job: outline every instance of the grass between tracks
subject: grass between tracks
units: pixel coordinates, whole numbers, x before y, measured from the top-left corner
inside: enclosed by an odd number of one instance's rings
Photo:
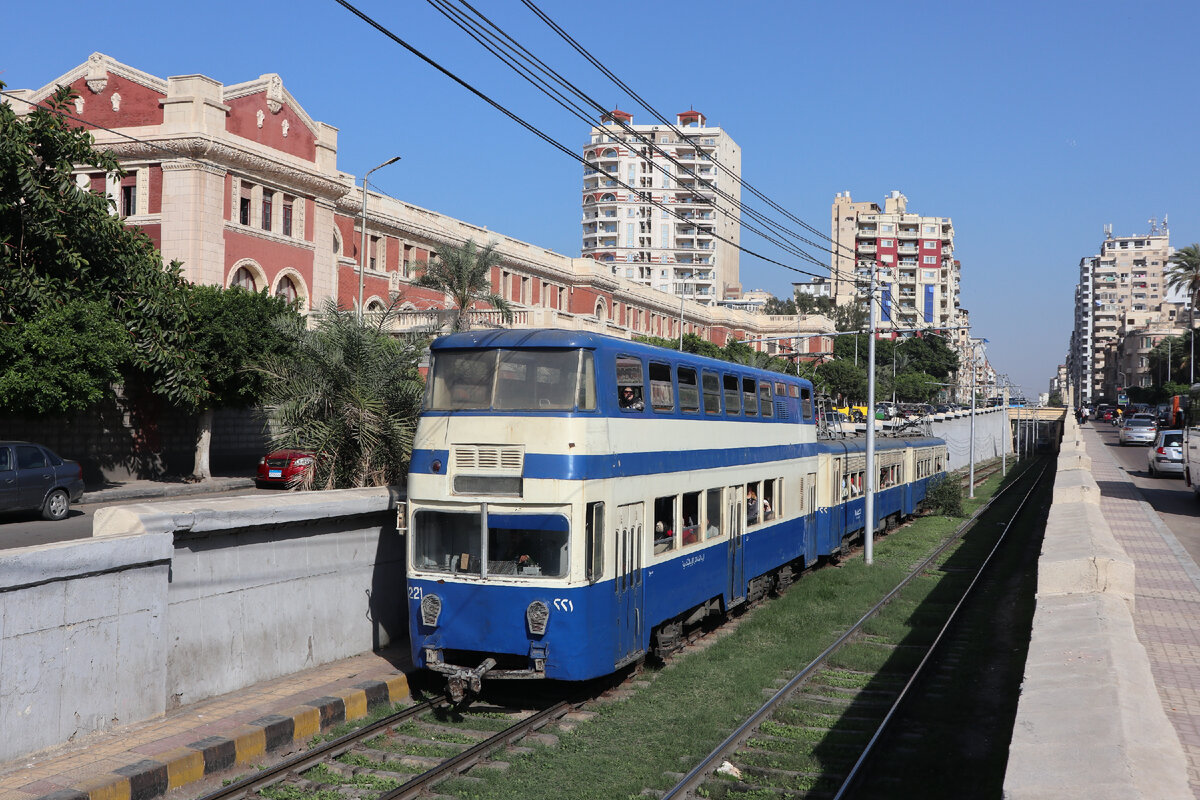
[[[772,690],[818,655],[838,635],[855,622],[963,521],[959,518],[929,516],[876,541],[870,568],[859,554],[836,566],[811,570],[783,596],[748,612],[734,631],[705,649],[674,659],[664,667],[644,671],[650,685],[641,685],[627,699],[598,705],[596,716],[568,732],[560,732],[557,746],[535,745],[527,755],[498,757],[512,762],[507,771],[484,770],[440,784],[437,792],[477,800],[523,800],[575,798],[624,800],[641,796],[643,788],[667,789],[674,784],[668,773],[685,773],[766,700],[765,690]],[[1000,487],[999,475],[976,489],[976,498],[963,501],[968,516]]]

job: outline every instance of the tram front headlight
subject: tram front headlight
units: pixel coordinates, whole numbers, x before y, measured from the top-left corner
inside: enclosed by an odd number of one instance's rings
[[[526,618],[529,632],[534,635],[544,635],[548,624],[549,613],[549,608],[546,603],[540,600],[535,600],[528,605],[526,612]]]
[[[425,594],[421,601],[420,606],[422,623],[428,627],[436,627],[442,608],[442,600],[437,594]]]

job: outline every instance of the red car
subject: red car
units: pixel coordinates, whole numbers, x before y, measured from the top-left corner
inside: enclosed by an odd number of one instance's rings
[[[260,487],[274,486],[281,487],[290,487],[296,485],[313,462],[313,457],[311,453],[293,450],[278,450],[270,453],[260,459],[257,470],[256,484]]]

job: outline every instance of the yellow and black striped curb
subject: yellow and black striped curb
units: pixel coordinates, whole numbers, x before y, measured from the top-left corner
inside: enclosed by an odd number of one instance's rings
[[[383,680],[359,683],[345,691],[317,698],[277,714],[264,716],[231,732],[229,736],[212,736],[164,753],[153,759],[143,759],[81,782],[71,787],[41,796],[35,800],[147,800],[161,796],[174,789],[236,767],[248,765],[267,753],[295,742],[305,742],[329,727],[364,717],[374,707],[408,700],[411,695],[406,674],[400,674]]]

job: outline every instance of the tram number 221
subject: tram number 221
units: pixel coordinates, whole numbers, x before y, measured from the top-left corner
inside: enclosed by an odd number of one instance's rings
[[[413,601],[421,601],[423,596],[423,589],[419,586],[410,586],[407,590],[409,599]]]

